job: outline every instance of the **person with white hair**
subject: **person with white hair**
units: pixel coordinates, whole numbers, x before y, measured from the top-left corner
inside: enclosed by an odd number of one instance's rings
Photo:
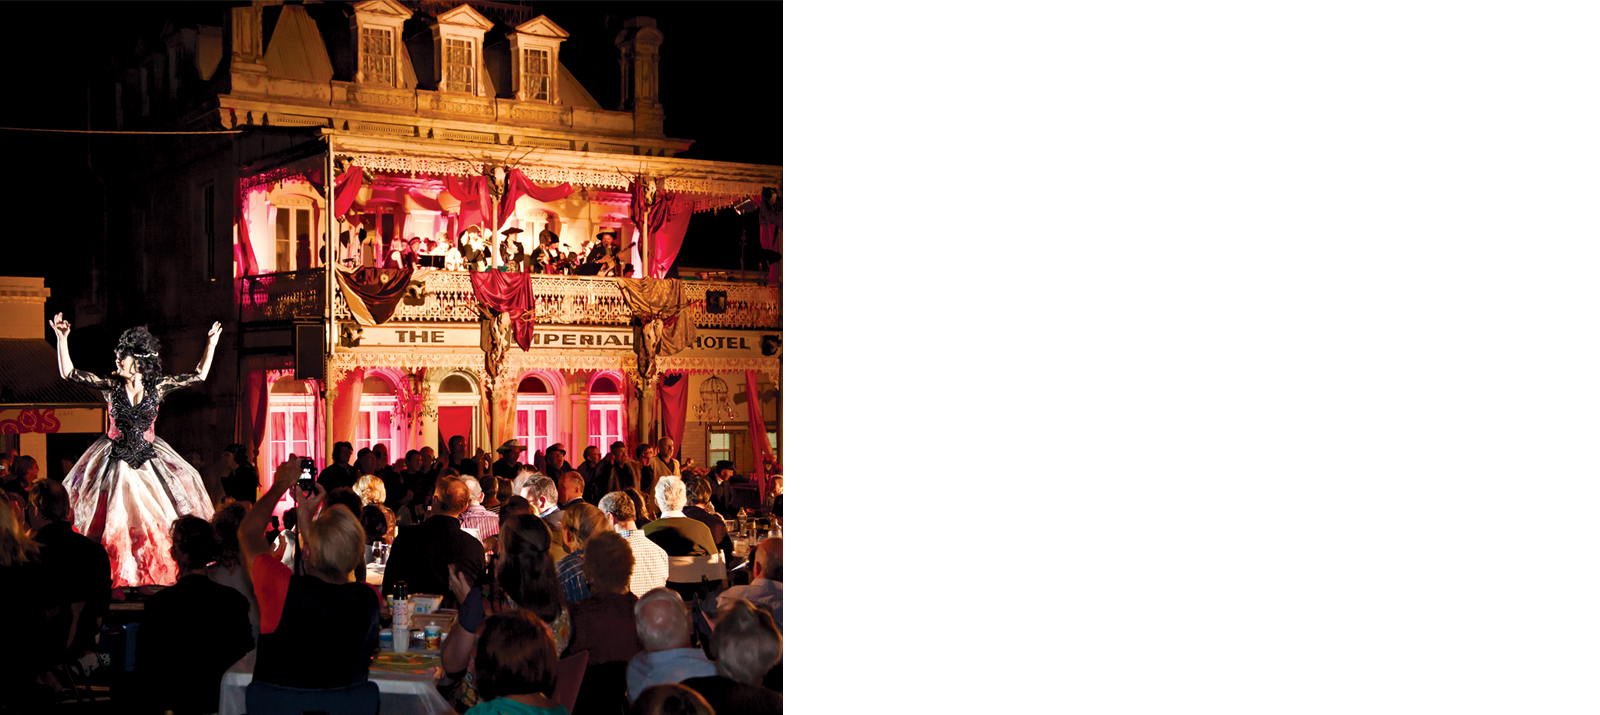
[[[668,587],[677,591],[686,598],[709,593],[720,589],[726,577],[726,564],[710,530],[704,523],[685,514],[683,510],[688,502],[686,486],[681,477],[666,476],[657,481],[655,492],[656,500],[662,511],[661,517],[652,521],[643,528],[645,536],[665,551],[669,557]]]
[[[630,703],[648,688],[660,684],[678,683],[691,678],[716,676],[718,666],[708,659],[701,649],[692,646],[691,637],[693,629],[689,609],[677,593],[668,588],[655,588],[643,595],[634,606],[636,628],[643,651],[631,658],[626,672],[627,690]]]
[[[483,507],[484,492],[478,479],[470,476],[462,476],[461,480],[467,485],[470,496],[470,502],[468,508],[459,517],[463,529],[473,529],[480,541],[496,535],[499,530],[499,519],[497,515]]]

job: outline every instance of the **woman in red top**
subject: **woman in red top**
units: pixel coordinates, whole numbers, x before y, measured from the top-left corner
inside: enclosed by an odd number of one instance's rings
[[[356,570],[365,564],[365,533],[358,519],[346,509],[325,509],[317,513],[327,493],[319,483],[310,497],[295,491],[303,575],[296,575],[273,555],[264,535],[274,505],[299,479],[299,458],[293,455],[275,471],[273,486],[259,499],[239,527],[239,542],[250,570],[261,617],[254,679],[282,686],[314,689],[335,688],[366,682],[371,658],[378,648],[379,598],[376,589],[356,579]]]

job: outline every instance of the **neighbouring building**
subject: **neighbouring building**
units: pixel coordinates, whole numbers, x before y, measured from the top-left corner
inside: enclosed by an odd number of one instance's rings
[[[60,480],[65,474],[58,463],[62,459],[75,459],[106,430],[106,405],[99,391],[61,378],[58,366],[55,339],[46,325],[45,302],[50,293],[42,278],[0,276],[0,452],[15,449],[18,454],[34,457],[39,463],[40,473]],[[75,361],[87,358],[80,353],[75,357]]]
[[[143,43],[113,71],[94,122],[129,130],[235,132],[141,138],[114,152],[97,143],[96,166],[125,180],[116,193],[103,299],[111,303],[108,325],[148,323],[176,354],[194,350],[213,319],[228,327],[209,382],[185,409],[163,410],[161,433],[181,452],[215,449],[234,441],[255,445],[263,478],[290,452],[328,460],[333,442],[387,446],[392,457],[460,435],[488,453],[507,438],[521,440],[532,453],[560,441],[577,462],[585,446],[679,434],[680,451],[700,463],[731,458],[746,472],[781,446],[781,293],[777,281],[688,274],[629,298],[630,280],[666,276],[693,213],[733,208],[763,211],[763,240],[782,223],[764,194],[782,186],[782,167],[677,158],[693,142],[668,136],[658,89],[660,53],[667,33],[648,17],[631,19],[615,40],[623,73],[622,108],[603,109],[560,61],[567,29],[526,7],[489,2],[369,2],[197,4],[177,9],[156,47]],[[391,250],[454,239],[472,225],[507,232],[529,252],[546,230],[572,253],[605,229],[616,232],[631,279],[484,271],[509,298],[476,286],[473,272],[396,265]],[[683,349],[642,362],[636,344],[678,346],[687,324],[696,334]],[[764,430],[770,450],[753,441],[752,426]]]

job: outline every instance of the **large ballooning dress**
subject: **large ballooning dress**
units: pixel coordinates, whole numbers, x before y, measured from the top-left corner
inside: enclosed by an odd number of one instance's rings
[[[202,382],[198,373],[164,376],[147,385],[142,401],[133,405],[121,376],[102,377],[76,368],[68,375],[71,380],[100,390],[107,401],[111,425],[106,435],[96,441],[77,462],[63,482],[69,496],[75,527],[79,532],[102,543],[110,559],[113,587],[175,584],[178,569],[170,553],[170,526],[179,516],[189,514],[210,520],[214,510],[199,473],[163,440],[154,435],[154,425],[159,405],[171,391]]]

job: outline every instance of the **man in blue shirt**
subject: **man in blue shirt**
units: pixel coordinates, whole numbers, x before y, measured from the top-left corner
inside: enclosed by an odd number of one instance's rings
[[[677,593],[667,587],[653,589],[640,598],[634,609],[637,631],[644,651],[634,656],[629,663],[626,676],[630,703],[646,689],[655,685],[681,682],[689,678],[708,677],[716,674],[716,665],[705,656],[702,650],[691,645],[692,627],[688,608]]]

